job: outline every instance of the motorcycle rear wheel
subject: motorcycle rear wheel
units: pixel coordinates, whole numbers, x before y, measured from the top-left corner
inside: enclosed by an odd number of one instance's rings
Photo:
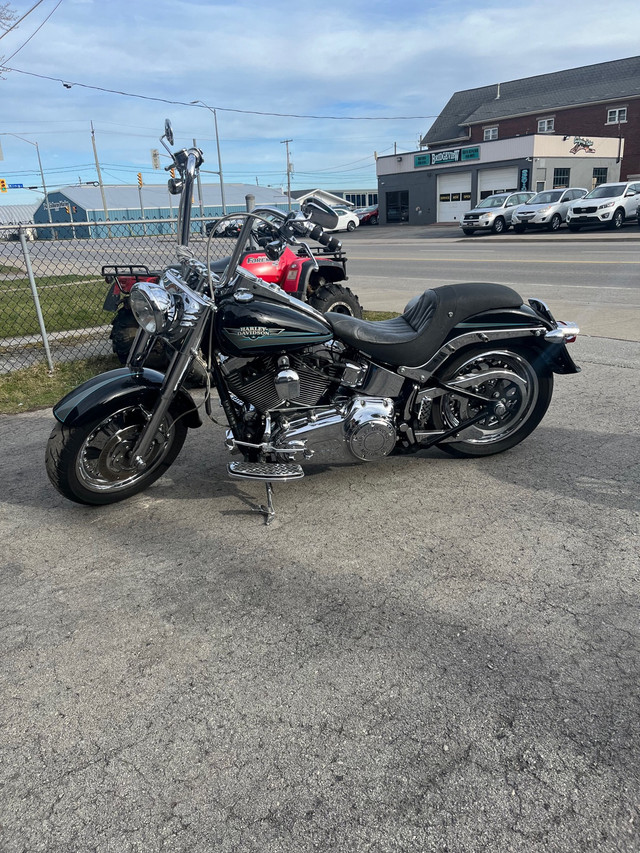
[[[492,413],[475,425],[483,433],[466,439],[439,444],[440,449],[452,455],[474,457],[493,455],[514,447],[531,434],[539,424],[547,411],[553,393],[553,374],[541,364],[534,350],[502,349],[490,350],[476,348],[463,354],[453,361],[439,378],[446,382],[477,373],[477,382],[469,390],[490,397],[505,408],[502,414]],[[449,429],[480,412],[480,405],[450,393],[437,399],[433,408],[433,421],[436,429]],[[483,379],[483,375],[494,370],[501,370],[514,374],[514,379]]]
[[[183,419],[174,419],[170,412],[163,421],[146,458],[147,466],[141,471],[131,466],[128,458],[145,423],[145,415],[139,406],[128,406],[116,400],[97,417],[76,427],[68,427],[58,422],[51,433],[46,450],[46,468],[50,481],[62,495],[77,503],[93,505],[111,504],[125,499],[145,489],[159,478],[172,464],[183,446],[188,431]]]

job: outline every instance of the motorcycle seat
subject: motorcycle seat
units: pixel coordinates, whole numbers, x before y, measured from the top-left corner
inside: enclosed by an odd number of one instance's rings
[[[519,308],[523,303],[518,293],[511,288],[500,284],[474,283],[447,285],[428,290],[411,300],[400,317],[381,321],[367,321],[332,312],[326,313],[325,317],[340,340],[374,359],[396,366],[416,367],[425,364],[434,353],[441,347],[450,331],[459,323],[478,313],[498,309]]]

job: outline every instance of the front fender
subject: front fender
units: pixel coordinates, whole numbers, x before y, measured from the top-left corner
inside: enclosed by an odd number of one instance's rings
[[[147,368],[135,373],[125,366],[95,376],[73,389],[54,406],[53,413],[56,419],[67,426],[74,427],[105,414],[109,411],[114,400],[130,405],[141,405],[150,410],[157,400],[164,378],[163,373]],[[191,394],[180,388],[171,404],[172,411],[178,414],[189,413],[184,415],[186,425],[192,428],[201,426],[202,422]]]

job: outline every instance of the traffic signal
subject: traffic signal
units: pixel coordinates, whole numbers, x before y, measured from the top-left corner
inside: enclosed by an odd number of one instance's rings
[[[3,192],[7,192],[7,187],[6,180],[4,179],[0,179],[0,191]]]
[[[65,208],[66,213],[68,214],[70,213],[70,209],[69,205],[66,205]]]
[[[142,175],[141,173],[137,173],[137,178],[138,186],[141,187],[143,186],[143,182]]]

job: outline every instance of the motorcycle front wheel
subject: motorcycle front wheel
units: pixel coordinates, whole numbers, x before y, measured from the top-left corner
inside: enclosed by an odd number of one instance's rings
[[[184,421],[167,413],[146,456],[146,466],[141,470],[133,467],[130,460],[131,452],[146,422],[146,416],[141,408],[114,401],[109,411],[103,408],[99,416],[76,427],[69,427],[57,422],[48,441],[46,452],[46,470],[51,482],[62,495],[78,503],[94,505],[105,505],[126,499],[148,487],[168,469],[179,453],[185,441],[187,429]]]
[[[467,438],[437,445],[450,455],[476,457],[497,454],[517,445],[533,432],[545,415],[551,400],[553,389],[553,374],[543,366],[535,351],[504,349],[489,351],[478,348],[467,352],[453,361],[440,377],[445,383],[472,376],[476,381],[468,389],[494,401],[491,413],[473,427],[473,433]],[[449,429],[473,417],[481,411],[481,403],[449,393],[435,400],[432,415],[435,429]],[[504,375],[496,379],[496,370]]]

